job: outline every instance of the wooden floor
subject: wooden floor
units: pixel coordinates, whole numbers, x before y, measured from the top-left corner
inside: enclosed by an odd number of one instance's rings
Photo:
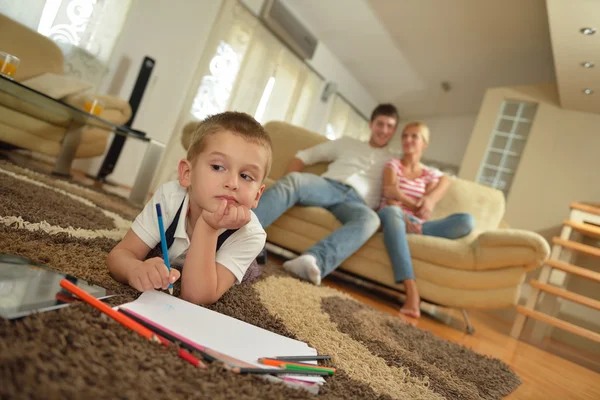
[[[344,292],[362,302],[382,311],[395,315],[420,328],[431,332],[439,337],[470,348],[479,353],[501,359],[511,367],[523,380],[523,384],[506,399],[543,399],[547,400],[560,399],[581,399],[600,400],[600,374],[526,343],[515,339],[503,333],[499,322],[485,312],[469,311],[470,322],[475,328],[475,333],[470,335],[460,328],[449,326],[425,315],[416,320],[397,313],[398,307],[374,294],[338,279],[324,279],[323,284]],[[463,319],[458,312],[454,318]],[[443,311],[452,313],[452,309]]]

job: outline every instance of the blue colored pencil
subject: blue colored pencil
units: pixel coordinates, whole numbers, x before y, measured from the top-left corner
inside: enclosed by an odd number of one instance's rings
[[[161,246],[165,265],[170,273],[171,268],[168,255],[168,251],[165,233],[163,221],[161,208],[159,203],[156,203],[156,208],[158,219],[159,230],[161,239]],[[172,296],[173,292],[173,288],[172,283],[169,283],[168,291]]]

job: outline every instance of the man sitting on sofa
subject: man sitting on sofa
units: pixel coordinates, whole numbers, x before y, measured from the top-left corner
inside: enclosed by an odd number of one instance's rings
[[[284,263],[284,268],[289,272],[318,286],[322,278],[334,270],[347,258],[360,248],[379,228],[380,220],[374,209],[378,206],[381,196],[382,173],[386,162],[393,157],[386,148],[395,133],[399,118],[396,108],[390,104],[380,104],[373,110],[369,124],[371,131],[370,142],[363,142],[347,137],[327,142],[298,152],[295,159],[289,165],[285,176],[264,192],[258,206],[254,211],[262,225],[266,228],[290,208],[296,205],[323,207],[329,211],[344,225],[316,244],[299,257]],[[299,172],[307,165],[315,164],[321,162],[330,162],[328,169],[322,176]]]

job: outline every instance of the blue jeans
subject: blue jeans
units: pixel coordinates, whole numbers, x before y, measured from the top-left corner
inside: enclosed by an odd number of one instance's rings
[[[254,211],[262,225],[266,228],[290,208],[295,205],[323,207],[332,213],[344,226],[335,231],[306,251],[304,254],[312,254],[316,259],[323,278],[336,268],[347,258],[361,247],[379,228],[380,221],[376,212],[369,208],[354,189],[339,182],[308,173],[293,172],[280,179],[270,188],[263,193],[258,206]]]
[[[415,279],[407,237],[405,215],[401,208],[397,206],[387,206],[379,211],[379,216],[383,226],[384,240],[392,265],[396,282],[399,283],[408,279]],[[449,216],[443,219],[424,222],[422,225],[422,235],[441,237],[449,239],[457,239],[468,235],[474,229],[474,219],[470,214],[462,213],[457,213]],[[419,222],[414,216],[406,215],[413,222]]]

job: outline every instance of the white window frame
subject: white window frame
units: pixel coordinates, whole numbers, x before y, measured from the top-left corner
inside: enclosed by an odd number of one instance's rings
[[[507,198],[515,176],[533,124],[538,104],[520,101],[505,100],[502,105],[493,131],[477,175],[476,181],[481,184],[501,190]],[[500,131],[500,125],[505,119],[513,122],[510,132],[504,132]],[[500,148],[494,147],[495,138],[502,137],[507,138],[504,148]],[[511,150],[513,141],[524,141],[521,152],[516,152]],[[516,164],[514,168],[506,168],[505,165],[508,157],[516,157]],[[530,125],[526,135],[517,135],[517,129],[525,124]],[[499,154],[500,158],[499,162],[491,165],[488,161],[490,154]],[[524,110],[528,107],[534,107],[531,119],[523,117]],[[517,110],[515,115],[508,115],[506,112],[508,106],[517,106]],[[503,174],[511,175],[510,184],[507,185],[500,179]],[[485,169],[495,171],[492,182],[484,173]]]

